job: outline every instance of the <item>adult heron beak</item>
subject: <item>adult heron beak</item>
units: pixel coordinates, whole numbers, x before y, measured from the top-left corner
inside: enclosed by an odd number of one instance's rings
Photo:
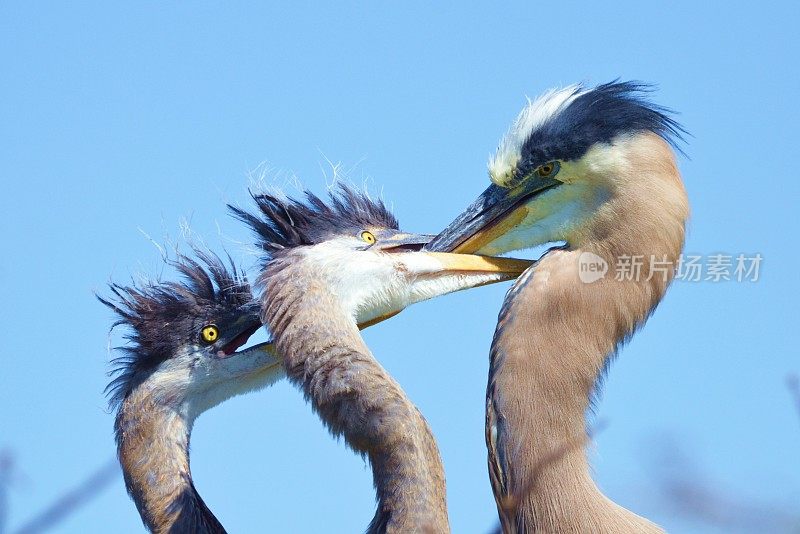
[[[528,211],[526,204],[533,198],[563,183],[553,178],[544,178],[532,176],[513,188],[506,188],[493,184],[488,188],[444,230],[427,244],[423,249],[429,251],[465,253],[480,253],[481,249],[513,228],[526,218]]]

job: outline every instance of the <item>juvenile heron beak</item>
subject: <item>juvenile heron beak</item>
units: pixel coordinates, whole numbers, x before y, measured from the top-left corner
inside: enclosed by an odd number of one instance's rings
[[[443,275],[462,274],[468,277],[472,275],[496,275],[496,277],[484,283],[467,286],[472,287],[514,279],[527,269],[534,262],[530,260],[457,253],[436,252],[424,250],[418,253],[441,263],[441,270],[433,271],[433,275]]]
[[[383,252],[396,253],[407,272],[419,278],[431,280],[460,277],[461,290],[484,285],[514,279],[527,269],[533,262],[528,260],[436,251],[430,249],[429,244],[435,236],[420,234],[397,233],[382,240],[378,247]],[[440,293],[432,294],[431,297],[443,295],[449,292],[442,289]]]
[[[515,279],[531,265],[532,261],[519,259],[440,252],[421,250],[431,239],[432,235],[397,233],[392,235],[382,235],[373,249],[392,257],[397,273],[403,273],[401,288],[393,287],[399,292],[382,307],[375,315],[363,317],[359,321],[358,328],[363,329],[374,325],[394,316],[411,304],[457,291]],[[260,349],[274,352],[272,345],[266,345]]]
[[[240,318],[224,330],[220,340],[221,348],[218,352],[215,364],[215,373],[220,381],[258,375],[278,375],[281,371],[280,366],[281,362],[271,343],[267,342],[245,347],[251,337],[262,325],[260,318],[260,302],[252,301],[240,307],[238,312],[242,314]]]
[[[380,249],[397,257],[397,268],[407,274],[409,279],[406,300],[396,302],[393,309],[385,311],[376,317],[360,323],[359,327],[363,329],[392,317],[411,304],[457,291],[515,279],[534,262],[527,260],[430,251],[422,249],[424,245],[430,241],[432,236],[424,235],[399,234],[396,239],[386,239]]]
[[[463,212],[444,230],[423,248],[428,251],[467,253],[478,253],[485,245],[493,241],[524,220],[528,213],[526,204],[537,196],[563,183],[556,179],[531,176],[515,187],[507,188],[492,184]]]
[[[260,308],[259,304],[254,301],[240,307],[238,311],[242,314],[240,317],[224,329],[220,335],[219,344],[221,347],[217,353],[217,357],[224,359],[236,354],[240,347],[246,344],[249,339],[261,326],[261,322],[259,318]]]
[[[241,379],[247,377],[254,378],[258,376],[279,378],[282,372],[281,361],[272,343],[268,342],[263,342],[235,352],[232,357],[216,360],[214,364],[216,382],[220,383],[235,379]]]
[[[384,238],[375,246],[380,250],[387,252],[397,252],[413,250],[420,250],[435,237],[434,235],[420,234],[398,232]]]

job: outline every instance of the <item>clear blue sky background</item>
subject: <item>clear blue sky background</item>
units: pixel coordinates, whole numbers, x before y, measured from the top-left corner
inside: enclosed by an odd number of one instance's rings
[[[797,347],[798,243],[798,38],[800,7],[794,1],[753,8],[750,3],[672,3],[654,8],[641,3],[515,2],[482,6],[407,1],[400,7],[298,2],[286,7],[146,3],[124,6],[3,2],[0,6],[0,220],[4,245],[0,260],[0,361],[0,447],[13,450],[21,475],[10,491],[10,526],[18,525],[113,455],[112,420],[102,394],[108,368],[107,333],[112,317],[92,296],[109,280],[162,271],[158,252],[142,232],[159,241],[179,237],[182,219],[214,250],[226,248],[249,268],[256,260],[244,249],[251,236],[225,213],[225,202],[247,203],[249,176],[267,168],[266,183],[290,186],[292,176],[321,194],[332,174],[326,159],[342,163],[355,183],[367,180],[389,200],[406,229],[436,233],[486,186],[486,159],[525,100],[551,87],[583,80],[598,84],[618,77],[658,83],[657,101],[681,112],[680,120],[692,134],[680,163],[693,209],[686,250],[695,253],[762,253],[764,261],[758,283],[679,283],[613,365],[597,413],[609,422],[592,454],[597,481],[612,498],[676,532],[718,532],[677,515],[659,493],[660,449],[666,442],[680,445],[698,472],[727,495],[791,509],[800,499],[800,423],[784,384],[786,373],[800,370]],[[294,388],[285,384],[230,402],[199,418],[193,438],[192,469],[200,492],[230,531],[357,532],[365,527],[374,511],[370,472],[364,461],[330,438]],[[497,517],[486,474],[483,422],[488,349],[505,286],[493,286],[426,302],[365,333],[368,344],[427,416],[439,440],[448,476],[450,513],[454,532],[487,532]],[[139,532],[143,529],[120,480],[58,528],[63,532]]]

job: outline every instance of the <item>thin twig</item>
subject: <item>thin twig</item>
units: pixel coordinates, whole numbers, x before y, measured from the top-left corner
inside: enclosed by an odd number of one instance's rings
[[[113,459],[102,466],[76,487],[63,494],[40,513],[16,530],[16,534],[33,534],[43,532],[57,525],[69,515],[94,498],[114,480],[118,477],[120,470],[117,460]]]
[[[13,456],[9,450],[2,450],[0,453],[0,534],[4,534],[7,519],[8,507],[8,490],[11,483],[13,467]]]
[[[662,446],[662,452],[655,458],[658,468],[662,495],[671,510],[696,521],[715,526],[725,532],[757,532],[796,533],[800,532],[800,517],[788,507],[770,503],[760,503],[751,498],[726,492],[719,483],[710,483],[675,443]]]
[[[799,415],[800,415],[800,376],[792,373],[788,375],[786,380],[787,386],[793,398],[794,403]]]

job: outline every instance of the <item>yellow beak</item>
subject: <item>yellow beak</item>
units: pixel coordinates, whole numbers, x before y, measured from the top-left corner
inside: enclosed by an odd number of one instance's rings
[[[441,272],[445,273],[499,274],[506,276],[488,281],[471,287],[491,284],[516,278],[535,262],[530,260],[452,253],[420,251],[412,254],[424,254],[437,260],[441,265]],[[403,309],[399,309],[359,324],[360,329],[364,329],[384,321],[398,314]],[[272,344],[265,344],[262,349],[273,355],[277,355]]]

